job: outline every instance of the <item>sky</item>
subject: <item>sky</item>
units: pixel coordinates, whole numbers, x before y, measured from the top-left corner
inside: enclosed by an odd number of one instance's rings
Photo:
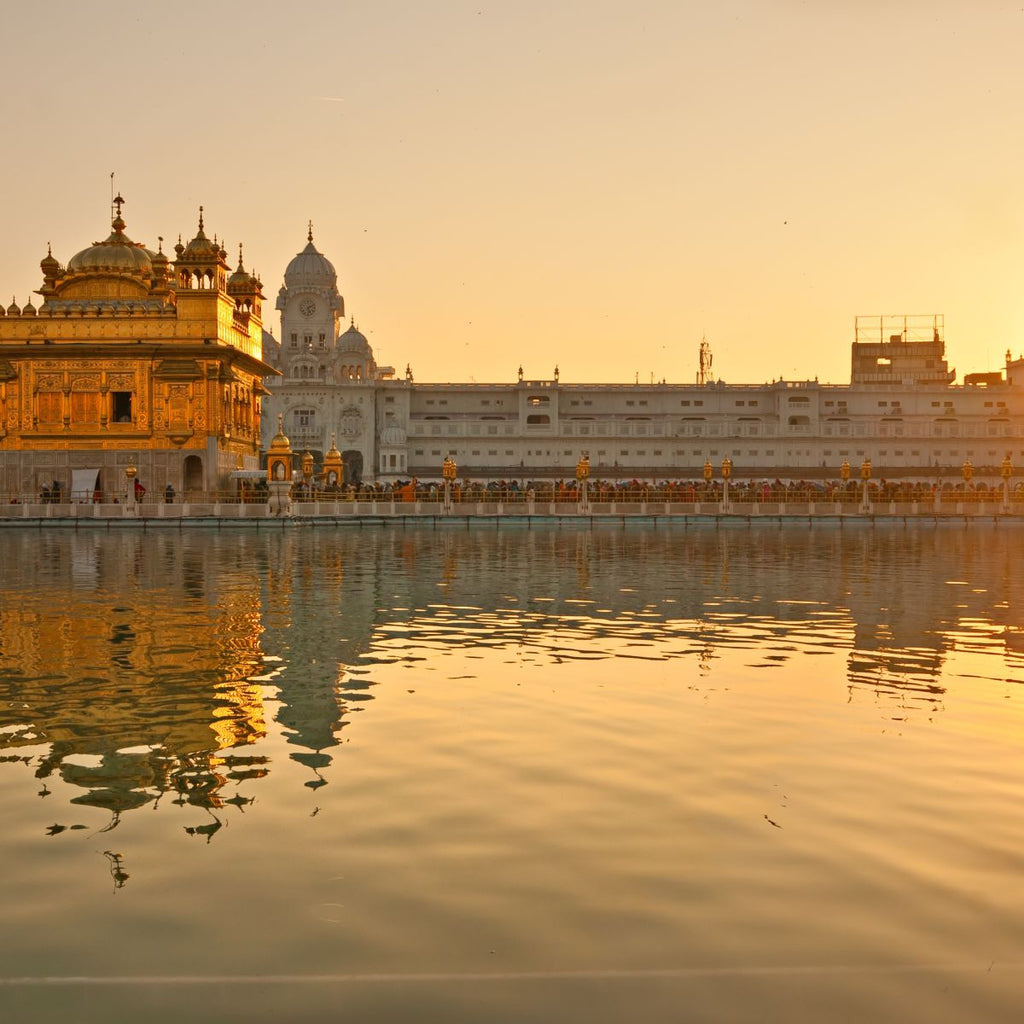
[[[0,240],[0,298],[22,304],[43,280],[38,266],[49,242],[61,262],[110,231],[110,172],[124,198],[127,234],[151,247],[192,237],[202,203],[206,225],[264,281],[268,327],[281,334],[273,303],[289,259],[305,245],[309,219],[317,247],[334,262],[348,312],[371,341],[378,363],[412,368],[418,381],[513,382],[521,364],[528,379],[549,379],[558,365],[562,382],[695,381],[702,336],[711,344],[714,374],[728,383],[758,383],[782,377],[848,383],[855,315],[944,314],[948,358],[959,374],[1001,368],[1006,350],[1024,351],[1024,65],[1024,2],[936,0],[717,0],[610,0],[230,2],[199,6],[5,1],[0,43],[0,118],[5,135],[0,172],[5,214]]]

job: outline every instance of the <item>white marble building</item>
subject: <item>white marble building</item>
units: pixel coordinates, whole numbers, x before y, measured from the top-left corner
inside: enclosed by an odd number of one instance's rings
[[[550,378],[500,383],[419,383],[377,365],[367,338],[351,323],[346,324],[334,266],[314,247],[311,228],[307,245],[288,265],[276,305],[282,316],[280,342],[269,339],[263,357],[285,375],[265,382],[273,394],[264,401],[264,448],[275,431],[279,412],[294,452],[312,451],[318,464],[334,438],[345,458],[346,474],[369,482],[439,478],[442,459],[452,452],[463,479],[571,478],[581,453],[589,453],[593,476],[614,479],[699,478],[706,458],[716,467],[729,455],[736,477],[836,477],[844,458],[857,470],[864,457],[872,460],[875,478],[916,479],[956,476],[967,459],[975,466],[975,480],[997,482],[999,465],[1005,456],[1024,466],[1024,359],[1007,357],[1003,373],[968,375],[961,385],[945,361],[942,317],[857,319],[850,384],[824,384],[812,379],[758,384],[568,384],[560,381],[556,367]]]

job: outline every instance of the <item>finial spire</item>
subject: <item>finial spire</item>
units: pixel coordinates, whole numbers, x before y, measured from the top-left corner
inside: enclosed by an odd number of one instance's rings
[[[125,223],[121,215],[121,208],[125,201],[119,192],[116,197],[112,200],[112,206],[115,212],[112,221],[112,226],[115,233],[119,236],[123,234]]]
[[[243,243],[239,242],[239,254],[238,269],[241,270],[243,269]]]
[[[312,221],[311,218],[308,222],[308,233],[307,238],[308,242],[312,243],[313,239],[313,229]]]
[[[203,206],[201,204],[199,207],[199,231],[202,232],[204,228],[203,210]]]

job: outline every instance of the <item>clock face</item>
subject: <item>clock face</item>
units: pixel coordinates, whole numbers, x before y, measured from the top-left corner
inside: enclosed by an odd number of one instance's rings
[[[311,298],[304,298],[299,304],[299,312],[305,317],[311,317],[316,311],[316,302]]]

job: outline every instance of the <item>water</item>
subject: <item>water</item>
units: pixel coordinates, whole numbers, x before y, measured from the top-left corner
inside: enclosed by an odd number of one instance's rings
[[[0,534],[0,908],[0,1018],[17,1020],[704,1021],[1016,1021],[1024,991],[1024,587],[1019,570],[1024,531],[1009,525],[791,527],[537,529],[490,527],[185,531],[7,531]]]

